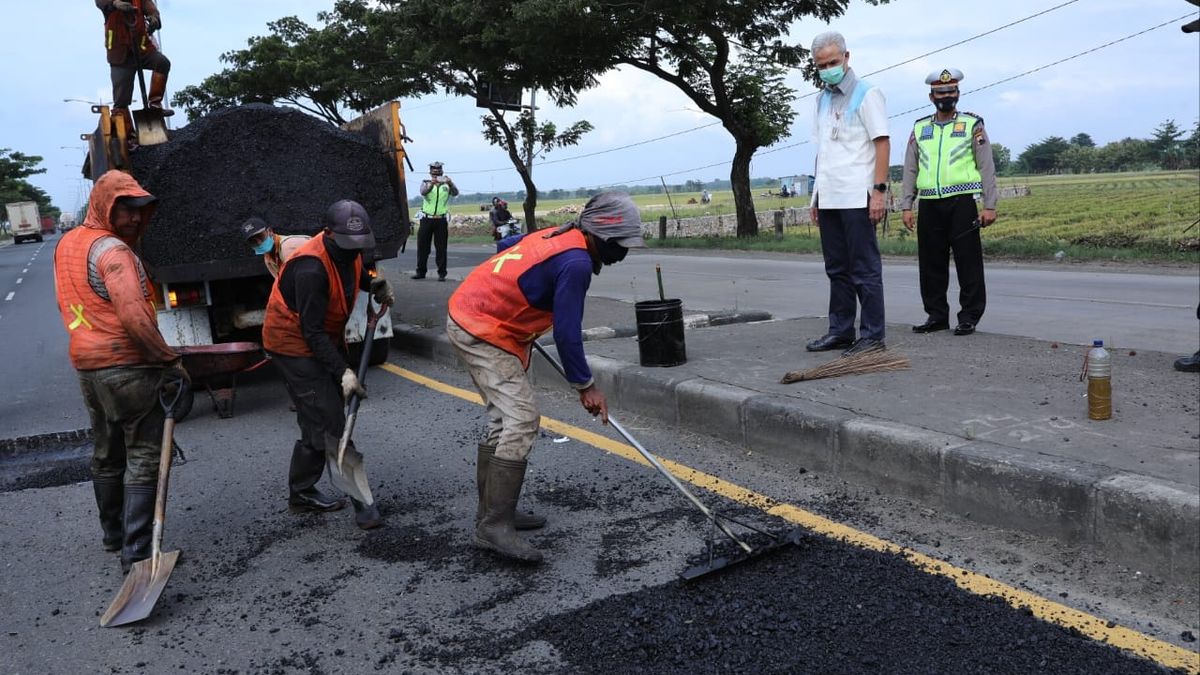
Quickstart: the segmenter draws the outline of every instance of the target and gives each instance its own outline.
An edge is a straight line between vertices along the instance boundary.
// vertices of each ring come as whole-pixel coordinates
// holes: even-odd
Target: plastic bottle
[[[1088,418],[1094,420],[1106,420],[1112,418],[1111,359],[1111,355],[1104,348],[1102,340],[1094,340],[1092,349],[1087,354],[1088,402]]]

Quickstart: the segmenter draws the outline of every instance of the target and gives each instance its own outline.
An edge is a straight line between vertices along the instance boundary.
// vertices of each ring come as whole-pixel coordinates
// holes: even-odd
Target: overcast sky
[[[983,115],[992,140],[1019,151],[1042,138],[1087,132],[1100,144],[1128,136],[1145,137],[1167,117],[1190,130],[1200,113],[1200,35],[1181,33],[1178,19],[1164,27],[1024,77],[963,96],[959,108]],[[111,86],[103,46],[102,16],[90,0],[40,0],[5,3],[5,35],[0,52],[8,68],[0,112],[0,147],[43,156],[47,173],[32,178],[61,208],[72,209],[80,202],[84,186],[77,170],[84,152],[78,135],[94,129],[96,121],[87,104],[62,99],[111,100]],[[912,120],[928,112],[926,73],[954,66],[964,71],[963,92],[1037,68],[1190,13],[1195,19],[1195,7],[1183,0],[1079,0],[1042,16],[870,77],[885,92],[889,115],[926,106],[892,120],[892,163],[900,163]],[[862,76],[1062,4],[1065,0],[987,2],[897,0],[880,8],[853,1],[848,14],[829,25],[813,20],[793,27],[792,38],[807,46],[815,34],[831,28],[846,35],[853,68]],[[267,21],[291,14],[315,24],[317,12],[332,8],[332,0],[157,0],[163,14],[162,47],[173,63],[169,93],[220,70],[221,53],[244,47],[248,37],[265,33]],[[621,70],[604,75],[598,88],[584,93],[574,110],[541,107],[538,114],[563,126],[584,118],[596,127],[577,147],[553,151],[547,161],[600,151],[700,126],[714,120],[696,111],[679,91],[639,71]],[[629,149],[533,169],[540,190],[666,179],[668,183],[726,178],[734,144],[718,125]],[[410,181],[410,192],[430,161],[441,160],[464,192],[518,190],[522,185],[503,152],[485,143],[474,101],[437,95],[402,102],[402,117],[414,142],[408,149],[419,174]],[[812,145],[804,144],[774,152],[760,150],[752,165],[753,177],[778,176],[812,172]],[[809,139],[812,97],[797,101],[798,116],[784,147]],[[814,90],[795,73],[793,85],[802,96]]]

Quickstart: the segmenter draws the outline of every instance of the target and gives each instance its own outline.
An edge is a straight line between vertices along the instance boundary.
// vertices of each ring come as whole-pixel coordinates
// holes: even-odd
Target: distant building
[[[811,194],[815,179],[815,176],[805,175],[798,175],[788,176],[779,178],[781,193],[785,187],[789,196],[806,196]]]

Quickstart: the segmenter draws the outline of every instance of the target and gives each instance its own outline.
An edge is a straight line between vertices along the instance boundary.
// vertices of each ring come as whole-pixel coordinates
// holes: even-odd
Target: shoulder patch
[[[959,111],[959,114],[969,116],[976,119],[979,123],[983,123],[983,118],[979,115],[972,112],[964,111]]]
[[[930,121],[934,118],[932,114],[918,119],[914,122],[914,126],[923,122]]]

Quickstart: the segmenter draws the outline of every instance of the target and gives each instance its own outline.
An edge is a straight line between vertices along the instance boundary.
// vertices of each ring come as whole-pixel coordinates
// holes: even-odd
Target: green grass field
[[[1173,262],[1200,262],[1200,225],[1192,226],[1200,216],[1200,171],[1184,171],[1053,176],[1002,177],[1001,185],[1028,185],[1032,195],[1001,200],[998,206],[999,221],[983,233],[984,244],[987,255],[1023,258],[1045,258],[1062,249],[1072,259],[1111,260],[1157,260]],[[821,251],[815,227],[789,227],[783,240],[777,241],[769,231],[756,238],[709,237],[652,241],[652,246],[810,253]],[[634,195],[645,221],[655,221],[664,214],[669,218],[733,213],[732,192],[714,192],[711,205],[687,204],[689,199],[699,200],[699,193],[672,194],[673,212],[665,194]],[[898,214],[892,213],[887,233],[881,236],[881,250],[890,255],[915,255],[915,238],[904,230]],[[807,197],[782,199],[777,196],[761,196],[762,188],[755,193],[755,208],[760,211],[808,205]],[[538,203],[539,214],[570,204],[582,205],[584,200],[546,200]],[[569,221],[571,215],[538,216],[546,225]],[[479,213],[478,206],[458,205],[453,213]]]

